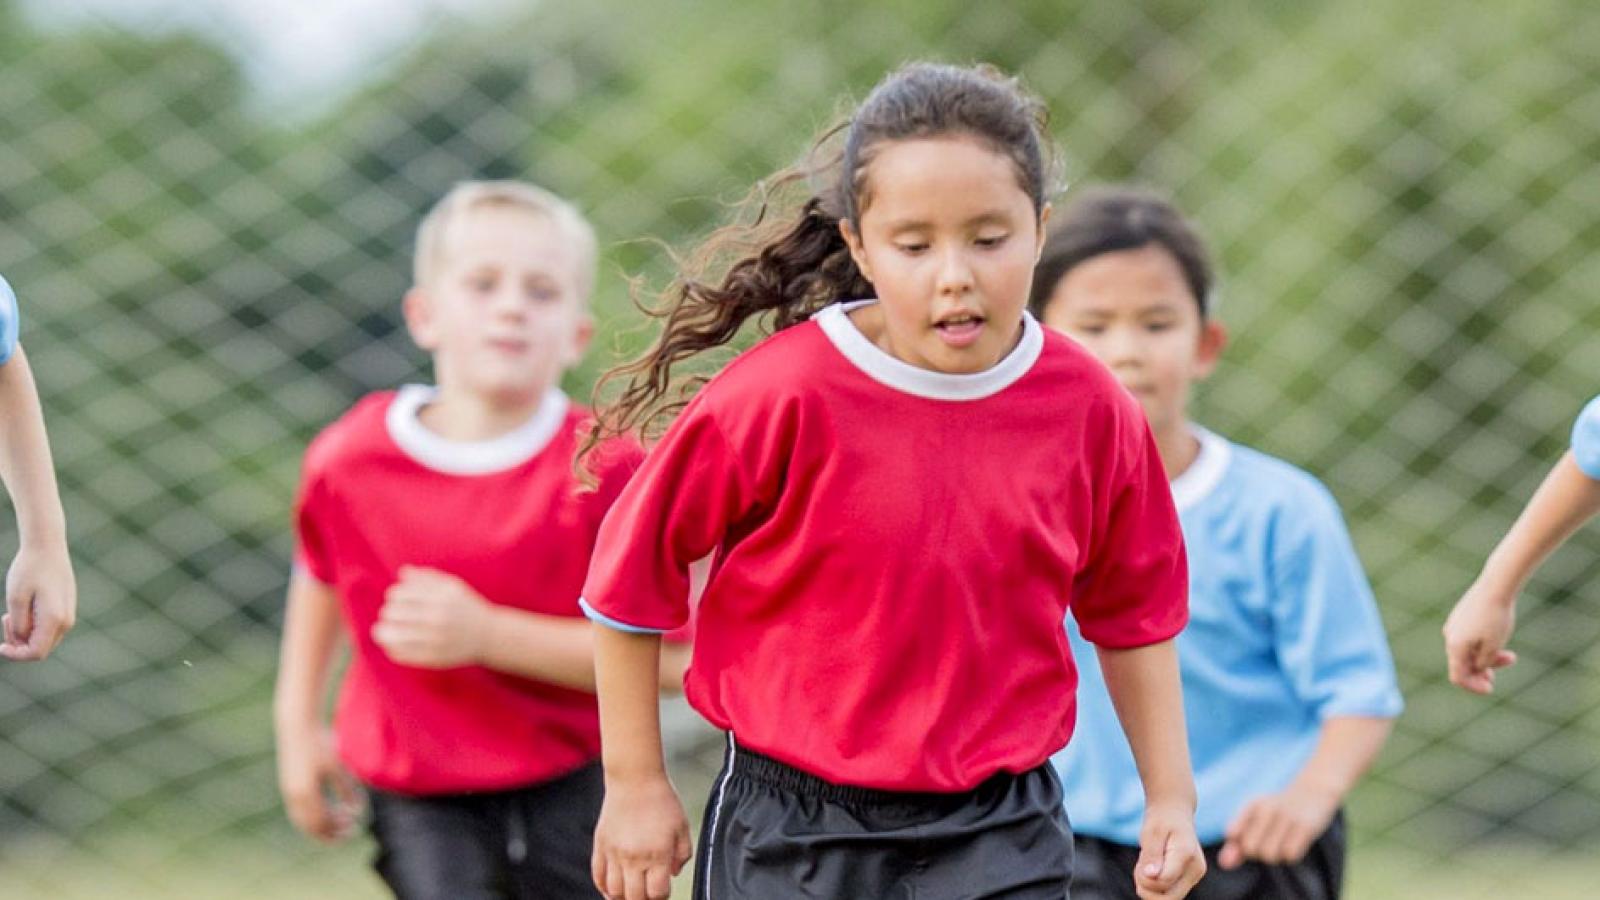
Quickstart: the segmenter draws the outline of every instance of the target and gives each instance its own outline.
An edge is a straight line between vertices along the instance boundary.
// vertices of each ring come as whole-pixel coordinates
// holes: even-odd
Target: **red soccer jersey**
[[[370,631],[401,565],[429,566],[458,576],[491,602],[547,614],[578,617],[578,596],[600,521],[642,454],[635,446],[603,447],[599,491],[579,491],[571,468],[586,412],[572,407],[560,391],[550,391],[529,423],[492,442],[452,442],[424,429],[416,415],[432,393],[427,387],[369,395],[317,437],[306,454],[296,512],[298,565],[338,593],[354,654],[344,679],[335,718],[340,756],[359,779],[381,789],[418,795],[504,789],[541,782],[577,769],[599,757],[598,709],[593,695],[478,667],[431,670],[395,664],[373,640]]]
[[[1186,623],[1186,562],[1169,486],[1140,407],[1088,353],[1027,317],[1020,345],[992,369],[972,375],[943,374],[906,365],[871,344],[837,304],[742,354],[699,393],[631,481],[605,520],[583,594],[590,617],[614,627],[666,631],[686,621],[687,564],[715,551],[714,571],[695,616],[696,640],[685,690],[694,707],[744,745],[836,783],[909,791],[966,791],[998,771],[1023,772],[1042,763],[1071,737],[1076,677],[1062,621],[1069,605],[1089,639],[1110,647],[1134,647],[1172,638]]]

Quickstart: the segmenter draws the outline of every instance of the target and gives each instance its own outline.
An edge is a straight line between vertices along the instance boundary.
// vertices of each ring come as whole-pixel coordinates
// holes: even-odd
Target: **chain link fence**
[[[218,5],[138,4],[51,7],[0,0],[0,268],[17,288],[63,485],[82,597],[79,626],[49,663],[0,670],[0,897],[376,897],[356,848],[321,851],[288,830],[278,806],[271,749],[270,694],[290,546],[287,509],[305,442],[363,392],[429,377],[398,316],[416,220],[458,178],[526,176],[579,201],[608,245],[597,302],[604,340],[567,386],[581,397],[605,364],[642,341],[625,277],[662,283],[669,260],[648,237],[685,247],[759,178],[798,157],[812,134],[902,59],[988,60],[1022,74],[1050,103],[1072,181],[1132,179],[1167,188],[1203,225],[1217,252],[1232,348],[1199,402],[1205,424],[1320,473],[1342,501],[1383,608],[1410,705],[1375,773],[1354,797],[1354,897],[1588,896],[1600,814],[1600,532],[1581,533],[1535,580],[1518,637],[1522,659],[1492,700],[1469,698],[1443,681],[1442,617],[1564,445],[1572,416],[1600,386],[1600,208],[1600,15],[1580,0],[1468,6],[1456,4],[959,2],[627,4],[440,4],[354,78],[285,93],[268,90],[285,63],[229,36],[247,25]],[[686,723],[673,741],[688,805],[697,806],[721,745]],[[11,517],[0,514],[0,554],[15,547]]]

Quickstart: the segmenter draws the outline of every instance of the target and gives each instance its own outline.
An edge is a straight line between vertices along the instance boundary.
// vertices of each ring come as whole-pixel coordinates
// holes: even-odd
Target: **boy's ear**
[[[866,260],[861,239],[848,219],[841,218],[839,222],[840,232],[858,269],[866,280],[870,283],[873,279]]]
[[[563,364],[568,368],[578,365],[586,353],[593,339],[595,331],[595,321],[588,312],[579,313]]]
[[[422,350],[432,352],[437,349],[437,334],[434,322],[431,298],[422,286],[413,286],[405,295],[402,302],[402,311],[407,329],[414,343]]]
[[[1202,324],[1195,361],[1195,375],[1197,379],[1207,377],[1213,372],[1228,341],[1228,334],[1224,324],[1213,319],[1205,319]]]

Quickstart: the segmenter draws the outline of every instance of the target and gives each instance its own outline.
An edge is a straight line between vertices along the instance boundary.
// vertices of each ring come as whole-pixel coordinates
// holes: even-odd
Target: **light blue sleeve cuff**
[[[1574,427],[1572,435],[1572,449],[1579,468],[1592,479],[1600,480],[1600,397],[1596,397],[1581,412]]]
[[[0,277],[0,364],[7,362],[14,353],[18,342],[19,324],[19,314],[15,296],[10,286],[3,277]]]
[[[595,609],[584,599],[580,598],[579,605],[585,616],[594,622],[615,630],[628,633],[660,635],[666,633],[666,629],[649,628],[625,623],[607,616]]]

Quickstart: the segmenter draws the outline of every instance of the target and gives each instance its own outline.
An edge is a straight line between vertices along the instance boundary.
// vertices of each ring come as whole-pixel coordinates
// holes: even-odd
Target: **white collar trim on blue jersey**
[[[1176,508],[1181,513],[1197,504],[1212,492],[1222,480],[1231,461],[1232,449],[1227,440],[1206,429],[1191,424],[1190,429],[1201,445],[1198,454],[1188,468],[1169,483]]]
[[[547,390],[534,414],[527,422],[500,436],[485,441],[458,441],[443,437],[425,427],[420,420],[421,409],[437,397],[438,388],[422,385],[406,385],[397,392],[386,413],[386,425],[389,435],[404,453],[416,462],[430,469],[451,475],[482,475],[506,470],[532,459],[545,449],[556,436],[568,413],[569,399],[558,387]]]
[[[1028,312],[1023,312],[1023,334],[1017,346],[991,368],[975,373],[953,374],[925,369],[905,362],[887,353],[862,334],[849,317],[848,312],[879,301],[870,299],[828,305],[812,317],[838,351],[863,372],[888,387],[913,395],[935,400],[966,401],[983,399],[1004,390],[1024,376],[1039,358],[1044,342],[1042,328]]]

